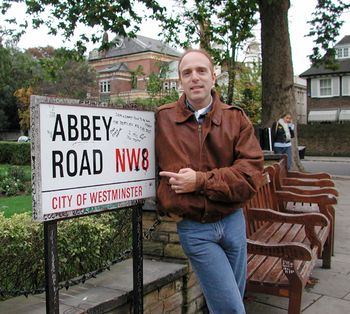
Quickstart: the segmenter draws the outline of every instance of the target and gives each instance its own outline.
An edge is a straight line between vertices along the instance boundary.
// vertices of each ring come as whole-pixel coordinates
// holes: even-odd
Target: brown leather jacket
[[[185,94],[177,102],[159,107],[156,116],[156,153],[159,170],[177,172],[182,168],[191,168],[196,171],[196,191],[191,193],[177,194],[170,188],[169,179],[161,176],[157,190],[158,211],[162,214],[174,214],[181,217],[203,222],[213,222],[221,219],[231,213],[254,195],[263,169],[263,154],[254,132],[253,126],[242,109],[222,103],[214,92],[212,110],[207,114],[202,124],[198,124],[193,112],[188,109],[185,103]]]

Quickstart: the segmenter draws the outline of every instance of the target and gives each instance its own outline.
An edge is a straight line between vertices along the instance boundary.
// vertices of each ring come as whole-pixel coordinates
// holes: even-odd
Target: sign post
[[[53,314],[59,314],[59,302],[58,279],[58,265],[57,242],[57,221],[48,221],[44,223],[44,246],[45,258],[45,278],[46,300],[46,313]]]
[[[133,235],[134,307],[135,313],[142,313],[143,292],[142,273],[142,206],[140,200],[155,196],[155,162],[154,139],[154,113],[149,111],[119,109],[109,108],[102,104],[93,104],[76,100],[31,96],[32,163],[33,193],[33,220],[44,222],[45,235],[46,287],[47,313],[58,313],[58,268],[56,239],[57,235],[57,220],[71,218],[104,211],[133,206]]]

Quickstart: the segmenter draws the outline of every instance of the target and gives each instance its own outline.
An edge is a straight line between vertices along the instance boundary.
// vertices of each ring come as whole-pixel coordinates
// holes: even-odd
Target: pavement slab
[[[303,314],[349,314],[350,310],[350,301],[342,299],[335,298],[327,296],[323,296],[303,312]]]

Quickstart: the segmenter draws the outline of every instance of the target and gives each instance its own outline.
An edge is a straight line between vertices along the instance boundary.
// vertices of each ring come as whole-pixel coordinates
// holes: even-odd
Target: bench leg
[[[331,268],[331,264],[332,248],[332,241],[329,237],[325,243],[322,255],[322,268],[329,269]]]
[[[301,307],[302,293],[303,289],[301,284],[299,287],[291,287],[290,292],[288,310],[288,314],[300,314],[301,312]]]
[[[330,234],[331,239],[331,243],[332,249],[331,247],[332,255],[333,257],[334,255],[334,246],[335,230],[335,210],[333,206],[330,206],[328,209],[329,212],[331,217],[332,217],[331,222],[331,236]]]

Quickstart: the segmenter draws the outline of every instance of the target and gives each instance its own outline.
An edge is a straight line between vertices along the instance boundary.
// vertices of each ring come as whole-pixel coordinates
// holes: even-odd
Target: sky
[[[289,10],[289,25],[290,39],[292,50],[293,65],[294,69],[294,74],[298,75],[305,71],[311,66],[307,55],[311,54],[313,46],[312,38],[304,36],[309,32],[309,24],[306,22],[312,18],[312,13],[318,0],[291,0],[291,7]],[[68,43],[58,36],[48,36],[45,29],[40,29],[38,30],[29,30],[21,39],[18,44],[18,47],[25,49],[31,47],[45,46],[50,45],[54,47],[63,47],[61,46],[73,47],[73,43]],[[138,34],[157,39],[157,36],[161,31],[155,21],[144,21],[141,26],[141,30]],[[346,12],[342,17],[345,22],[340,30],[340,34],[336,40],[337,43],[340,40],[346,35],[350,35],[350,12]],[[19,9],[16,9],[16,16],[20,18],[24,16]],[[255,30],[257,36],[257,40],[259,40],[259,30],[258,26]],[[91,50],[98,47],[90,45],[87,50]]]

